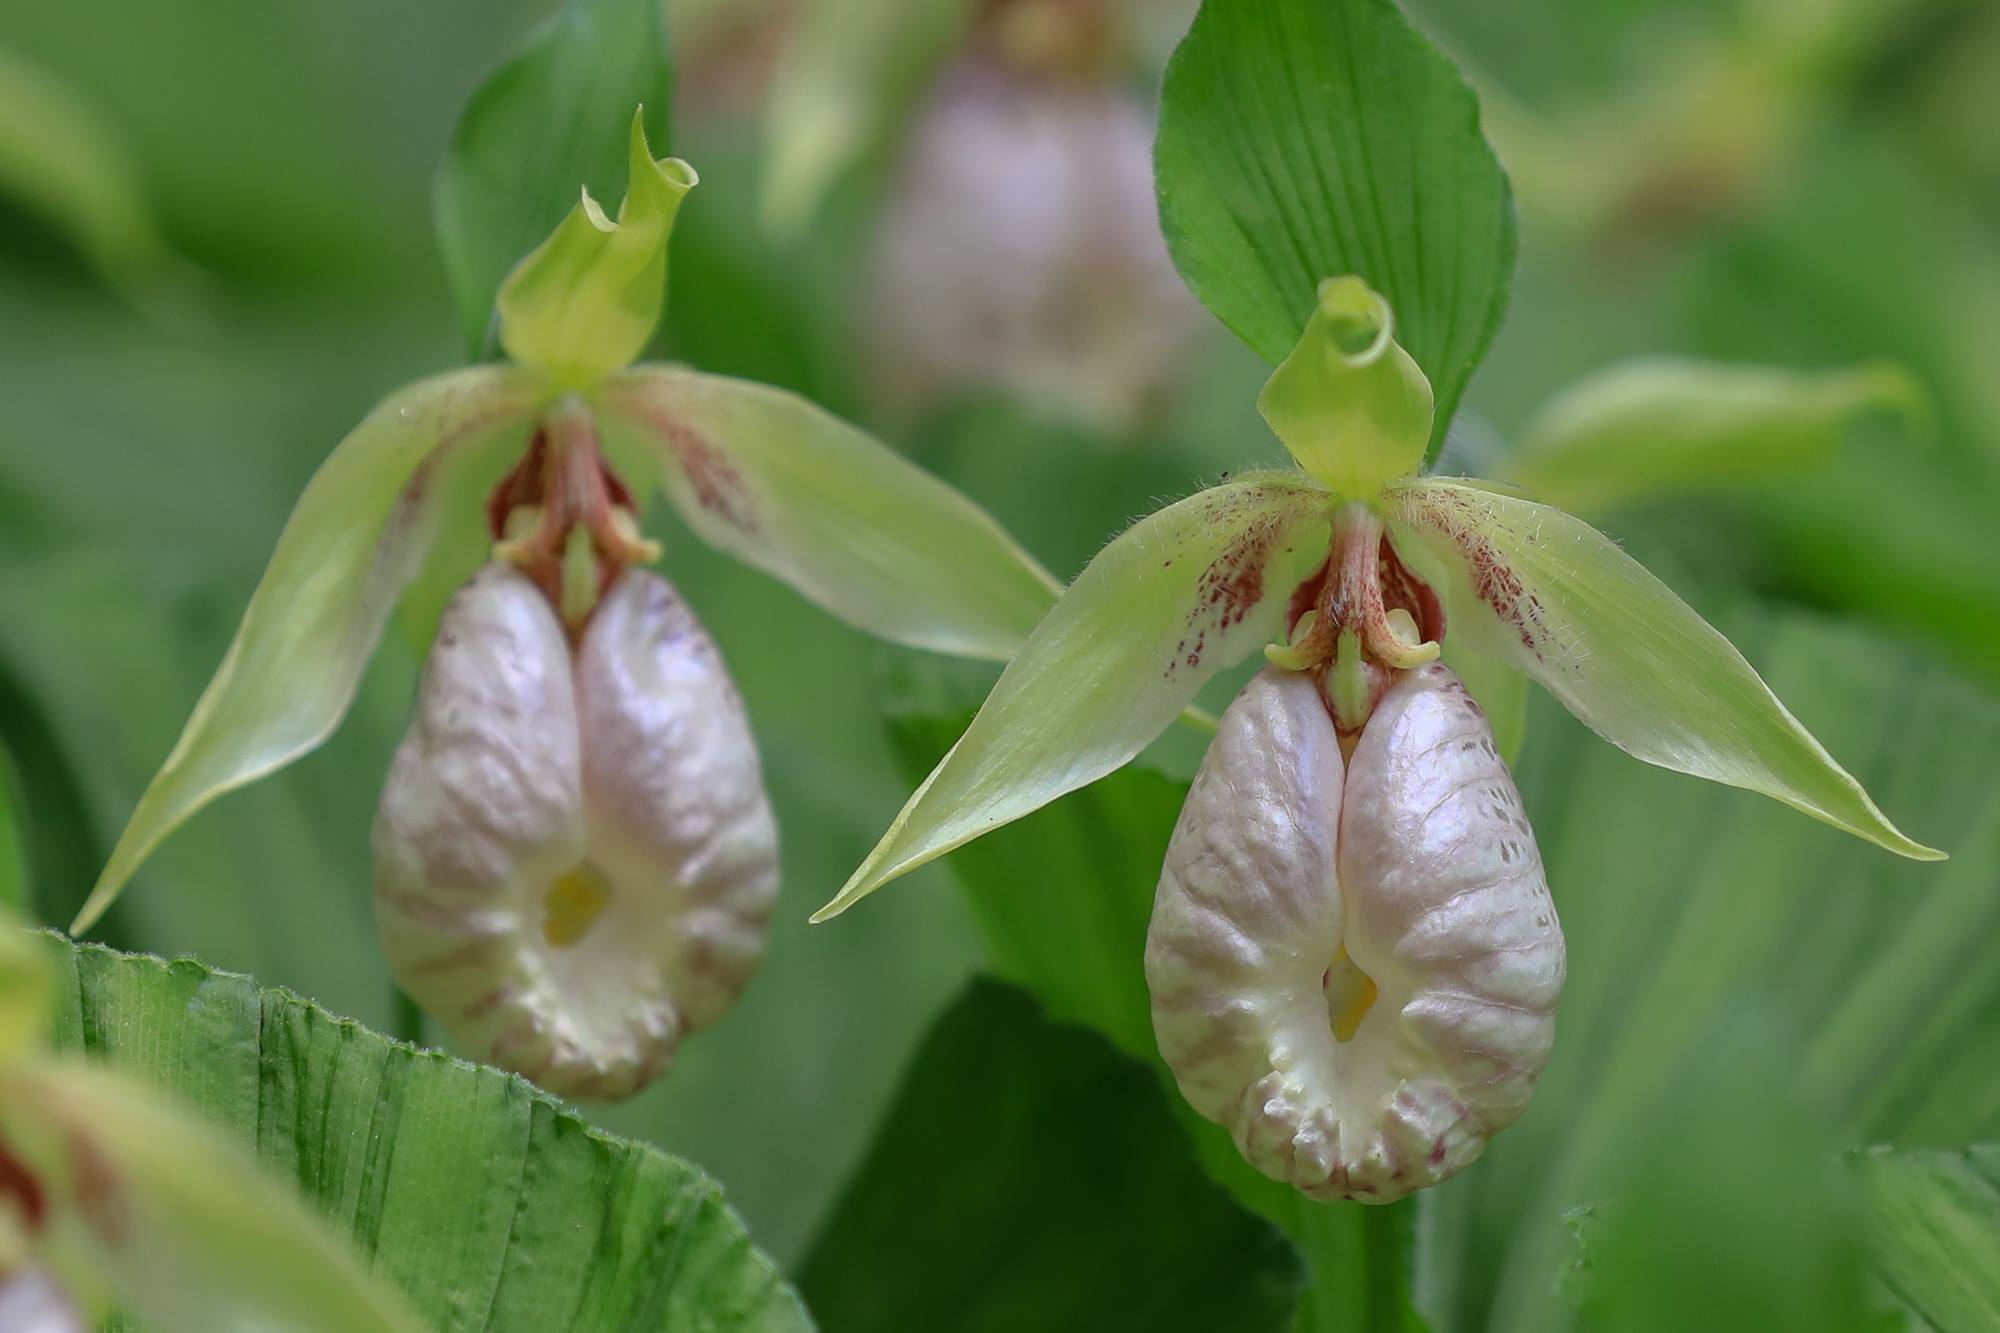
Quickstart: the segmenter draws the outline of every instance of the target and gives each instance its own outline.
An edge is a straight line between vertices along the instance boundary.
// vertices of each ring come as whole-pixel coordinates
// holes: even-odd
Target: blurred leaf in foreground
[[[189,1101],[226,1132],[254,1144],[262,1167],[293,1182],[337,1232],[349,1233],[364,1262],[399,1285],[427,1326],[597,1330],[774,1330],[810,1327],[796,1296],[748,1239],[711,1180],[685,1162],[593,1129],[518,1078],[389,1040],[293,996],[186,959],[171,962],[47,938],[57,975],[56,1041]]]
[[[420,1326],[393,1288],[375,1278],[285,1189],[259,1174],[249,1154],[135,1078],[46,1053],[44,1041],[57,1000],[46,942],[0,912],[0,1273],[29,1275],[27,1299],[42,1308],[34,1324],[22,1324],[23,1292],[9,1282],[10,1329],[69,1330],[74,1309],[102,1317],[118,1306],[142,1317],[158,1333],[206,1333],[221,1328],[288,1333],[416,1333]]]
[[[1986,1143],[1958,1152],[1873,1150],[1853,1160],[1873,1208],[1872,1255],[1884,1279],[1939,1333],[1984,1333],[2000,1327],[2000,1144]]]
[[[1088,1032],[1047,1022],[1029,997],[1010,986],[979,980],[938,1023],[920,1050],[877,1140],[806,1264],[801,1285],[829,1333],[1047,1328],[1256,1333],[1289,1329],[1300,1280],[1298,1258],[1278,1233],[1235,1206],[1200,1173],[1153,1077]]]

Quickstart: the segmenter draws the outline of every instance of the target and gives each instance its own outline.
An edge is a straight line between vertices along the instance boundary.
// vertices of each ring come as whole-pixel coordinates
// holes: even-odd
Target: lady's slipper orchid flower
[[[144,794],[72,930],[94,923],[141,863],[172,830],[220,794],[269,773],[318,746],[341,720],[389,614],[404,600],[427,629],[445,599],[493,550],[541,584],[572,629],[623,567],[657,554],[638,534],[637,499],[657,485],[701,538],[783,581],[854,626],[903,645],[999,660],[1012,652],[1054,600],[1056,584],[981,508],[879,443],[800,398],[770,387],[667,364],[635,364],[662,313],[671,225],[696,173],[679,159],[654,160],[636,115],[630,137],[628,192],[615,221],[586,193],[548,240],[519,263],[499,293],[500,341],[512,362],[449,372],[391,394],[329,456],[295,507],[224,660],[167,760]]]
[[[1303,470],[1247,473],[1139,520],[1093,559],[1014,657],[963,737],[910,799],[876,848],[815,920],[830,918],[889,881],[1120,767],[1160,733],[1211,677],[1264,646],[1279,666],[1316,672],[1343,735],[1353,733],[1390,683],[1388,676],[1436,658],[1445,640],[1535,679],[1598,735],[1648,763],[1766,794],[1829,824],[1915,860],[1943,856],[1903,835],[1792,715],[1729,641],[1604,535],[1564,512],[1477,481],[1418,475],[1432,430],[1433,398],[1427,378],[1395,340],[1389,304],[1357,277],[1327,280],[1301,339],[1265,385],[1258,407]]]

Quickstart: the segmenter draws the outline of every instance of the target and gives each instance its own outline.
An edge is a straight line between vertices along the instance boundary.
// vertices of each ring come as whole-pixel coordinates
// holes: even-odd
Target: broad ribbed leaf
[[[1856,1157],[1856,1164],[1874,1212],[1870,1247],[1881,1276],[1939,1333],[1989,1333],[2000,1326],[2000,1145],[1982,1144],[1960,1152],[1879,1150]]]
[[[627,180],[626,129],[636,105],[645,105],[645,135],[661,153],[668,146],[672,75],[659,0],[574,0],[529,38],[522,51],[488,77],[465,106],[435,180],[434,211],[439,243],[469,354],[476,359],[491,352],[495,295],[515,263],[544,241],[575,205],[580,187],[603,199],[617,199]]]
[[[610,449],[646,453],[656,461],[663,490],[695,532],[714,546],[784,581],[854,627],[893,641],[941,652],[1005,661],[1055,601],[1058,584],[978,505],[868,435],[795,395],[773,387],[673,366],[646,364],[611,378],[597,397],[600,427]]]
[[[804,1266],[801,1286],[827,1333],[1011,1333],[1023,1329],[1279,1332],[1290,1328],[1302,1276],[1297,1255],[1277,1230],[1240,1208],[1202,1174],[1154,1076],[1091,1032],[1046,1021],[1030,997],[1009,986],[978,980],[936,1024],[918,1052],[876,1139]]]
[[[1820,372],[1669,358],[1648,358],[1618,364],[1563,391],[1528,427],[1510,463],[1509,477],[1546,502],[1581,512],[1697,489],[1774,476],[1811,466],[1835,452],[1851,423],[1871,412],[1892,411],[1919,422],[1927,412],[1922,392],[1905,370],[1884,363]]]
[[[1507,179],[1480,130],[1477,100],[1450,62],[1387,0],[1206,0],[1166,72],[1156,162],[1163,229],[1176,262],[1197,297],[1262,355],[1274,363],[1285,357],[1312,311],[1319,282],[1352,273],[1386,296],[1396,312],[1398,338],[1430,380],[1437,397],[1432,449],[1441,443],[1460,395],[1502,320],[1514,265],[1515,225]]]
[[[383,1038],[291,995],[186,959],[170,962],[50,939],[59,974],[56,1044],[101,1060],[181,1098],[255,1153],[264,1170],[294,1185],[375,1272],[397,1284],[430,1329],[531,1331],[782,1330],[811,1327],[795,1295],[749,1241],[712,1181],[683,1161],[597,1131],[521,1079]]]
[[[904,807],[882,840],[815,921],[835,915],[883,884],[1118,768],[1163,731],[1210,677],[1276,638],[1291,590],[1326,556],[1328,494],[1300,473],[1257,473],[1198,493],[1132,524],[1090,563],[1015,655],[966,733]]]
[[[105,1294],[157,1333],[212,1333],[216,1330],[257,1330],[261,1333],[420,1333],[422,1327],[390,1286],[368,1275],[283,1186],[258,1174],[251,1155],[136,1080],[74,1062],[38,1061],[0,1074],[0,1120],[47,1190],[47,1231],[38,1239],[36,1258],[51,1263],[77,1290]]]
[[[217,796],[282,766],[320,744],[341,721],[399,592],[421,567],[435,521],[437,496],[451,488],[430,483],[460,455],[525,442],[537,393],[524,373],[500,366],[467,370],[422,381],[384,400],[334,451],[311,480],[290,517],[225,657],[161,769],[146,789],[72,929],[85,930],[108,908],[135,869],[172,830]]]
[[[1734,1257],[1671,1235],[1633,1249],[1676,1272],[1682,1290],[1721,1289],[1717,1262],[1730,1261],[1730,1282],[1803,1283],[1800,1308],[1812,1308],[1814,1276],[1771,1263],[1826,1196],[1769,1209],[1760,1200],[1801,1169],[1779,1146],[1804,1141],[1817,1153],[1884,1140],[1912,1146],[1965,1145],[2000,1133],[2000,974],[2000,777],[1990,759],[2000,745],[2000,707],[1913,650],[1811,618],[1747,611],[1722,619],[1814,729],[1855,760],[1857,772],[1897,807],[1923,811],[1927,827],[1955,850],[1951,862],[1930,866],[1874,855],[1774,806],[1632,764],[1541,700],[1518,776],[1568,941],[1568,971],[1552,1057],[1528,1111],[1474,1167],[1427,1196],[1427,1309],[1439,1327],[1474,1333],[1563,1333],[1579,1323],[1551,1279],[1576,1246],[1561,1218],[1582,1204],[1614,1217],[1631,1177],[1668,1160],[1689,1180],[1682,1225],[1745,1239]],[[1766,1147],[1722,1161],[1698,1155],[1696,1123]],[[1733,1044],[1748,1058],[1725,1062],[1732,1079],[1696,1078]],[[1747,1135],[1753,1106],[1792,1118]],[[1739,1222],[1752,1201],[1771,1234],[1745,1233]],[[1679,1327],[1729,1326],[1691,1318]]]
[[[1386,493],[1395,520],[1439,561],[1445,574],[1452,631],[1537,680],[1598,735],[1648,763],[1764,794],[1903,856],[1936,861],[1941,854],[1904,836],[1880,811],[1862,787],[1789,712],[1736,649],[1660,581],[1591,526],[1557,509],[1477,486],[1423,479]],[[1889,690],[1873,707],[1894,708],[1899,691]]]

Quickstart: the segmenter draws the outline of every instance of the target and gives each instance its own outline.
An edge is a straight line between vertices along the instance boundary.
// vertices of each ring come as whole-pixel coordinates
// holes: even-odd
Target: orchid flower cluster
[[[1384,1201],[1451,1175],[1522,1111],[1550,1048],[1565,951],[1540,856],[1485,707],[1530,677],[1610,743],[1649,763],[1764,794],[1902,856],[1940,856],[1900,833],[1723,636],[1599,531],[1504,486],[1424,473],[1438,421],[1431,381],[1398,340],[1391,304],[1358,275],[1331,277],[1257,405],[1298,467],[1238,475],[1135,522],[1063,590],[975,504],[855,429],[784,391],[638,358],[660,320],[674,217],[697,177],[683,161],[655,159],[634,117],[626,198],[614,219],[588,194],[499,291],[499,341],[511,360],[427,379],[388,398],[335,451],[302,495],[219,671],[138,807],[74,928],[90,926],[161,839],[213,798],[305,754],[335,728],[395,607],[436,633],[413,722],[384,788],[374,833],[377,924],[396,979],[467,1048],[574,1098],[619,1099],[661,1075],[685,1034],[719,1019],[758,965],[779,879],[778,838],[747,714],[713,640],[653,563],[663,552],[642,530],[645,497],[657,488],[696,534],[885,641],[1008,663],[970,727],[817,919],[1131,761],[1220,674],[1262,651],[1267,664],[1225,714],[1166,856],[1145,960],[1161,1051],[1194,1108],[1229,1127],[1249,1161],[1314,1197]]]

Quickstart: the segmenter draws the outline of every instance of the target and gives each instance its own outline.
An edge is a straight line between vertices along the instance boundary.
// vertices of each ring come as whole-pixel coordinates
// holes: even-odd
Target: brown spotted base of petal
[[[574,1099],[609,1100],[628,1096],[664,1072],[683,1034],[719,1019],[760,961],[778,880],[776,832],[743,707],[713,642],[664,579],[639,569],[622,572],[595,610],[574,651],[549,601],[525,576],[498,564],[481,572],[448,607],[423,678],[417,716],[386,781],[374,831],[378,932],[397,981],[467,1050]]]
[[[1253,1166],[1315,1198],[1386,1202],[1447,1178],[1477,1158],[1492,1134],[1521,1115],[1550,1050],[1564,967],[1563,942],[1532,833],[1483,715],[1448,667],[1436,663],[1401,674],[1379,702],[1346,764],[1333,723],[1311,677],[1273,667],[1259,673],[1227,711],[1191,791],[1167,853],[1148,938],[1146,968],[1160,1050],[1193,1108],[1228,1128]]]

